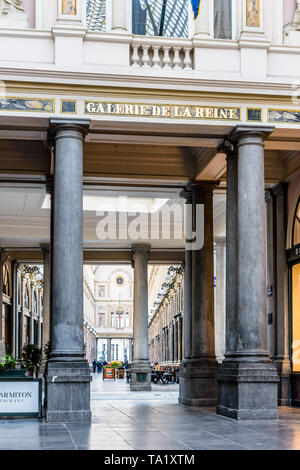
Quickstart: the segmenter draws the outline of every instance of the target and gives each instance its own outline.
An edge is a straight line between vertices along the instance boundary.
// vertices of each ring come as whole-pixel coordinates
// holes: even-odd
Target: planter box
[[[113,368],[104,368],[103,371],[103,380],[107,379],[111,380],[115,380],[115,369]]]
[[[0,370],[0,377],[3,378],[11,378],[26,377],[26,369],[17,369],[13,370],[5,369],[4,370]]]

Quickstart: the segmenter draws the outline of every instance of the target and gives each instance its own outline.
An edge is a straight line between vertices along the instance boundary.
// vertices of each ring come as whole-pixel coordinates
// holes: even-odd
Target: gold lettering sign
[[[85,101],[85,114],[98,115],[125,116],[140,117],[188,119],[217,120],[230,120],[237,121],[241,120],[241,108],[223,107],[198,106],[192,105],[158,105],[148,104],[103,102]]]

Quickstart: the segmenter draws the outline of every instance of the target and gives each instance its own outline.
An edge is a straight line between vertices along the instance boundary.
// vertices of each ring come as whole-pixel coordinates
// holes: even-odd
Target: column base
[[[255,420],[278,419],[278,384],[279,380],[276,368],[271,362],[226,362],[226,359],[220,367],[217,377],[218,385],[218,395],[217,414],[239,420]]]
[[[289,406],[291,402],[291,386],[290,379],[291,367],[289,359],[274,359],[274,365],[276,366],[279,378],[278,389],[278,406]]]
[[[216,360],[207,358],[209,359],[197,360],[186,360],[181,363],[179,374],[179,403],[188,406],[200,407],[201,406],[215,406],[217,402],[217,386],[216,377],[218,364]]]
[[[52,360],[47,363],[46,388],[46,411],[45,416],[47,422],[88,422],[91,420],[90,401],[90,381],[92,380],[89,367],[87,361],[73,362],[63,362]]]
[[[130,370],[131,374],[131,378],[130,389],[132,391],[151,391],[152,387],[151,386],[151,373],[152,371],[149,360],[144,362],[133,362]]]

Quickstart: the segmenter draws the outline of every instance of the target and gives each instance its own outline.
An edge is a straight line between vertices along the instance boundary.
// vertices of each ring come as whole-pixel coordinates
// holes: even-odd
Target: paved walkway
[[[73,449],[88,450],[100,449],[107,450],[194,450],[209,449],[213,450],[274,449],[289,449],[300,450],[300,408],[280,408],[280,420],[262,421],[258,422],[248,421],[239,422],[216,415],[213,407],[199,409],[180,406],[177,404],[178,392],[178,385],[155,385],[152,392],[130,392],[129,387],[123,379],[115,382],[103,381],[101,376],[95,375],[92,386],[92,402],[93,420],[92,424],[47,424],[42,420],[24,420],[0,421],[0,450],[10,449],[75,450]]]

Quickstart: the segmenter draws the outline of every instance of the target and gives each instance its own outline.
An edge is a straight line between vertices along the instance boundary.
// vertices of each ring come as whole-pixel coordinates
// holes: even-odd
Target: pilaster
[[[76,66],[80,67],[82,65],[83,49],[83,39],[86,33],[86,4],[85,0],[71,0],[68,7],[66,7],[67,2],[63,2],[63,0],[57,0],[58,4],[57,9],[57,21],[52,31],[55,42],[55,65],[68,66]]]

